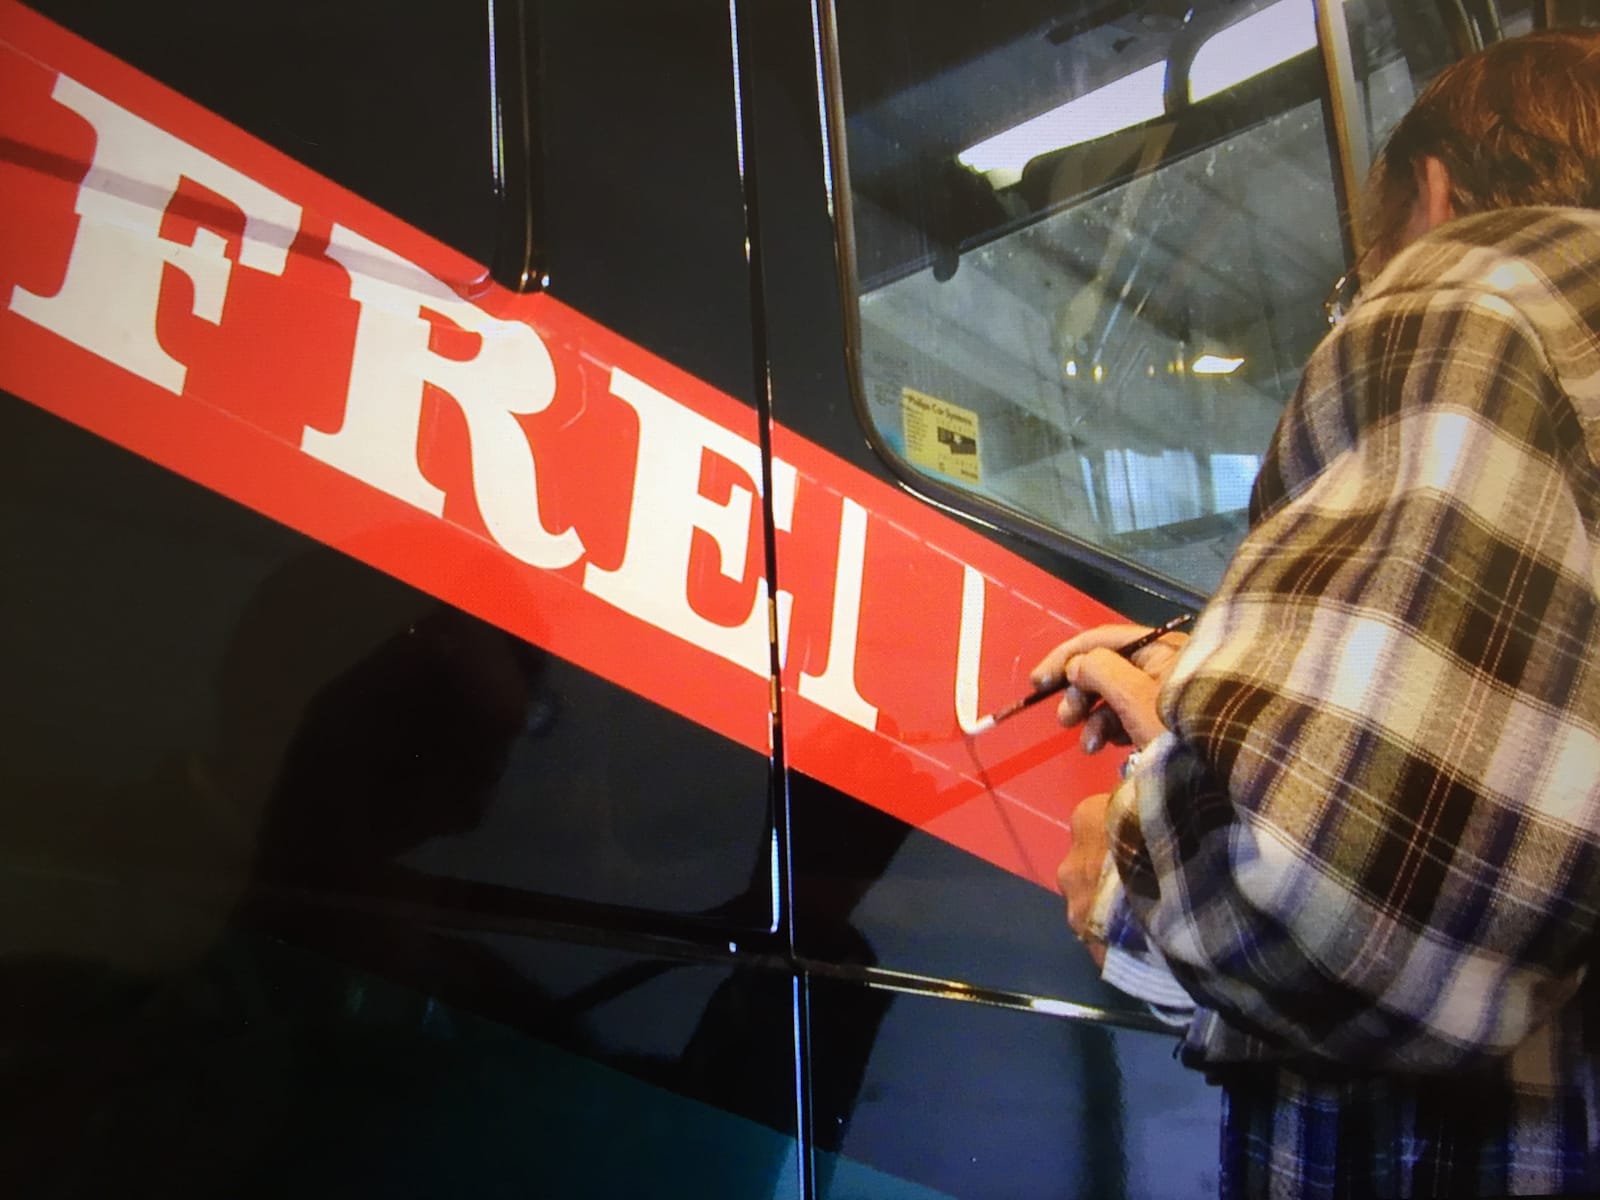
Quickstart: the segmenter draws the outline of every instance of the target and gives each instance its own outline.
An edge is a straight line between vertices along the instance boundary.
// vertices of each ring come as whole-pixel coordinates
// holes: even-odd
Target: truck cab
[[[892,0],[491,0],[446,4],[0,0],[0,717],[1,1176],[16,1196],[594,1197],[1189,1197],[1215,1193],[1218,1093],[1172,1060],[1183,1016],[1108,983],[1067,931],[1054,880],[1076,801],[1113,785],[1115,755],[1085,755],[1044,704],[979,734],[980,718],[1027,694],[1029,667],[1065,636],[1111,618],[1151,624],[1204,603],[1244,528],[1250,481],[1303,360],[1328,327],[1321,301],[1359,251],[1349,214],[1371,153],[1433,72],[1483,41],[1582,15],[1542,6],[1355,1],[951,5]]]

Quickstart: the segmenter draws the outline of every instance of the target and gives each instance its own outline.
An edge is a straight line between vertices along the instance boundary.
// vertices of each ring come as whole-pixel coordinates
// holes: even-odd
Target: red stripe
[[[616,368],[752,446],[757,432],[753,411],[549,297],[515,296],[484,281],[482,269],[13,2],[0,6],[0,382],[6,390],[531,641],[756,751],[769,751],[767,679],[595,593],[593,573],[623,565],[631,525],[654,499],[634,495],[642,420],[612,384]],[[786,745],[794,767],[1022,876],[1052,887],[1070,800],[1109,784],[1110,765],[1079,756],[1042,707],[969,742],[957,728],[953,696],[965,567],[985,576],[986,622],[978,687],[983,712],[1025,691],[1027,666],[1070,630],[1112,616],[1107,610],[946,516],[780,428],[773,449],[797,474],[793,515],[776,546],[780,588],[794,596],[785,671]],[[550,533],[571,527],[583,540],[583,556],[558,570],[526,565],[497,544],[479,494],[464,410],[435,388],[425,394],[415,453],[423,474],[446,498],[436,517],[302,451],[303,431],[338,432],[346,417],[360,307],[351,297],[351,274],[327,252],[334,224],[350,229],[448,283],[486,315],[535,331],[555,366],[555,395],[545,409],[516,416],[538,470],[538,514]],[[185,270],[168,264],[149,314],[161,348],[188,371],[178,395],[17,313],[16,290],[56,298],[82,226],[73,208],[98,143],[92,125],[52,97],[58,71],[303,209],[282,275],[237,264],[244,216],[230,198],[191,182],[165,198],[161,237],[185,244],[206,228],[228,239],[232,268],[219,324],[194,315],[196,290]],[[801,695],[801,676],[827,673],[845,501],[867,511],[853,687],[877,715],[870,731]],[[744,562],[720,562],[738,529],[694,529],[681,578],[664,578],[707,623],[730,627],[759,612],[760,522],[749,516]],[[727,505],[759,482],[738,462],[684,446],[706,505]],[[483,353],[484,337],[434,313],[431,353],[469,363]]]

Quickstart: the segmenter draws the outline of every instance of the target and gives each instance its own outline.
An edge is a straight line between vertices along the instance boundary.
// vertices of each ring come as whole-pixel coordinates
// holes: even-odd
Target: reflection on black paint
[[[1019,1178],[1036,1180],[1061,1200],[1118,1200],[1125,1195],[1122,1082],[1108,1029],[889,993],[877,993],[870,1014],[862,1014],[863,989],[822,984],[814,988],[812,1012],[818,1079],[817,1136],[831,1128],[830,1149],[963,1200],[1007,1197]],[[882,1036],[861,1045],[861,1016],[868,1015]],[[852,1079],[837,1079],[834,1064],[856,1064]],[[1005,1062],[1000,1071],[983,1069],[1002,1056]],[[997,1045],[1007,1046],[1013,1053],[996,1055]],[[819,1195],[830,1195],[825,1177]]]
[[[851,1196],[849,1162],[866,1161],[881,1171],[962,1200],[1014,1200],[1019,1194],[1062,1200],[1115,1200],[1125,1196],[1198,1197],[1215,1194],[1217,1122],[1213,1099],[1186,1087],[1169,1037],[977,1005],[909,995],[889,995],[868,1014],[878,1030],[862,1064],[856,1065],[860,988],[823,980],[812,987],[813,1060],[818,1070],[816,1133],[830,1125],[841,1157],[832,1164],[845,1181],[836,1189],[819,1169],[819,1196]],[[844,1063],[853,1076],[843,1082],[829,1077]]]
[[[332,180],[482,263],[491,261],[497,229],[489,107],[486,4],[397,5],[384,0],[346,0],[333,6],[316,0],[216,3],[205,0],[150,0],[135,5],[112,0],[30,0],[30,6]]]
[[[790,785],[794,815],[795,888],[801,952],[809,957],[861,966],[881,965],[891,969],[1106,1008],[1142,1010],[1135,1002],[1101,982],[1092,961],[1066,929],[1058,896],[802,775],[792,775]]]
[[[507,634],[433,603],[326,681],[326,663],[355,631],[345,618],[393,605],[388,583],[330,551],[314,550],[266,580],[223,658],[218,753],[208,772],[158,776],[102,808],[107,817],[158,818],[159,828],[226,828],[257,852],[206,859],[198,840],[179,858],[157,844],[136,856],[111,828],[83,831],[74,858],[0,875],[9,898],[67,908],[92,929],[51,953],[7,953],[0,965],[0,1175],[18,1196],[119,1196],[130,1179],[165,1197],[255,1196],[404,1197],[527,1195],[530,1188],[597,1197],[647,1187],[656,1195],[764,1194],[794,1176],[788,974],[645,959],[511,938],[494,941],[432,927],[424,915],[436,881],[394,861],[425,838],[477,827],[517,739],[553,736],[560,716],[543,687],[545,657]],[[697,1007],[668,1023],[693,1032],[680,1044],[618,1024],[606,1004],[673,974],[699,983],[665,993]],[[562,993],[562,961],[593,981]],[[443,1002],[441,996],[503,1019],[498,1026]],[[91,851],[99,877],[82,877]]]
[[[603,1055],[566,1050],[271,939],[232,930],[189,968],[141,978],[83,964],[7,964],[0,1027],[0,1171],[9,1195],[56,1200],[149,1195],[174,1200],[290,1196],[334,1200],[434,1200],[441,1197],[778,1196],[794,1174],[792,1138],[603,1065]],[[781,1014],[769,1014],[768,1026],[781,1029]]]
[[[540,691],[545,654],[496,628],[442,605],[430,605],[343,673],[315,689],[288,675],[295,642],[337,635],[342,605],[359,606],[375,575],[331,552],[313,554],[272,580],[247,614],[224,669],[224,744],[232,756],[254,763],[273,760],[279,732],[258,719],[267,696],[300,715],[273,775],[260,838],[259,868],[267,877],[293,884],[367,892],[390,877],[411,875],[394,861],[429,838],[472,831],[484,820],[516,739],[547,734],[556,722],[556,700]]]
[[[731,966],[473,931],[476,902],[511,898],[406,864],[418,843],[454,837],[476,855],[514,857],[532,883],[560,844],[506,844],[478,831],[508,786],[537,811],[595,829],[590,849],[604,856],[622,807],[595,813],[572,768],[603,759],[619,728],[651,743],[663,714],[540,651],[9,398],[0,407],[0,444],[17,453],[0,482],[0,544],[11,569],[0,592],[0,707],[11,731],[0,745],[0,1179],[9,1195],[52,1198],[126,1195],[129,1179],[164,1197],[441,1195],[624,1194],[670,1175],[687,1195],[752,1195],[794,1175],[790,974],[748,968],[730,1005]],[[707,755],[677,717],[669,753],[703,766],[698,785],[720,796],[685,833],[721,847],[731,815],[743,846],[764,849],[765,761],[746,752]],[[724,896],[758,878],[753,911],[769,911],[762,855],[715,855],[718,878],[689,884]],[[639,771],[623,798],[646,808],[655,800]],[[601,888],[605,858],[589,856]]]

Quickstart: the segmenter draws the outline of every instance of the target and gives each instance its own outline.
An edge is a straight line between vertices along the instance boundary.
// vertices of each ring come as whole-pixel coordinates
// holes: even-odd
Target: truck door
[[[1218,1096],[1174,1063],[1169,994],[1144,979],[1140,998],[1106,984],[1066,930],[1054,880],[1072,804],[1114,781],[1115,756],[1084,757],[1043,704],[986,733],[969,733],[980,717],[1027,693],[1027,669],[1063,637],[1112,613],[1150,623],[1203,603],[1243,530],[1249,489],[1276,418],[1327,323],[1321,302],[1353,253],[1345,217],[1367,153],[1455,48],[1432,5],[1342,5],[1318,22],[1312,4],[1068,6],[1025,2],[988,6],[837,2],[755,19],[770,59],[754,77],[775,476],[793,466],[789,492],[774,486],[776,578],[793,597],[783,644],[782,736],[797,960],[802,964],[816,1177],[824,1194],[834,1153],[953,1196],[1214,1194]],[[838,236],[841,286],[800,250],[800,231],[827,226]],[[820,180],[771,160],[775,143],[830,165]],[[828,122],[810,126],[807,89],[823,91]],[[819,63],[803,61],[810,32]]]

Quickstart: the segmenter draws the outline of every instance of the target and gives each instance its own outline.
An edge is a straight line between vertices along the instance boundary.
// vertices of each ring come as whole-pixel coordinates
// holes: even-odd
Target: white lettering
[[[622,563],[613,571],[586,565],[583,588],[625,611],[766,678],[770,673],[764,579],[757,579],[756,597],[747,616],[735,627],[709,621],[692,607],[688,592],[690,552],[696,528],[711,536],[719,551],[721,573],[739,581],[750,568],[748,537],[754,496],[750,488],[734,486],[725,505],[710,500],[698,490],[703,454],[713,452],[742,469],[752,481],[760,478],[760,448],[616,367],[611,372],[611,392],[634,408],[639,420],[639,442],[629,526]]]
[[[842,498],[840,531],[826,667],[822,675],[801,674],[797,690],[801,696],[868,730],[875,729],[878,710],[861,696],[856,683],[855,673],[862,593],[868,513],[854,500]]]
[[[452,293],[444,284],[398,255],[342,226],[334,225],[328,253],[351,274],[350,294],[360,305],[344,423],[334,434],[306,427],[300,445],[307,454],[438,517],[443,513],[445,494],[424,476],[417,461],[425,384],[444,390],[459,407],[468,428],[475,498],[486,527],[497,543],[520,561],[545,569],[564,568],[580,559],[585,548],[574,528],[551,533],[540,518],[535,459],[526,433],[515,415],[543,412],[553,400],[556,386],[553,362],[543,341],[528,325],[495,319]],[[429,349],[431,325],[420,313],[424,306],[482,338],[481,349],[467,362],[445,358]]]
[[[959,727],[969,735],[980,730],[983,726],[978,717],[979,683],[984,622],[986,581],[983,576],[971,566],[964,566],[963,582],[954,692],[954,705]]]
[[[90,122],[97,139],[91,168],[76,194],[75,211],[81,217],[62,286],[54,296],[42,297],[18,285],[8,301],[13,311],[85,349],[173,393],[182,393],[188,367],[168,354],[157,338],[156,319],[164,266],[170,263],[193,281],[193,314],[213,324],[220,323],[233,264],[225,255],[225,239],[201,227],[189,246],[159,236],[165,212],[185,176],[238,206],[246,218],[238,262],[255,270],[281,276],[301,216],[300,207],[62,75],[56,79],[52,98]]]

